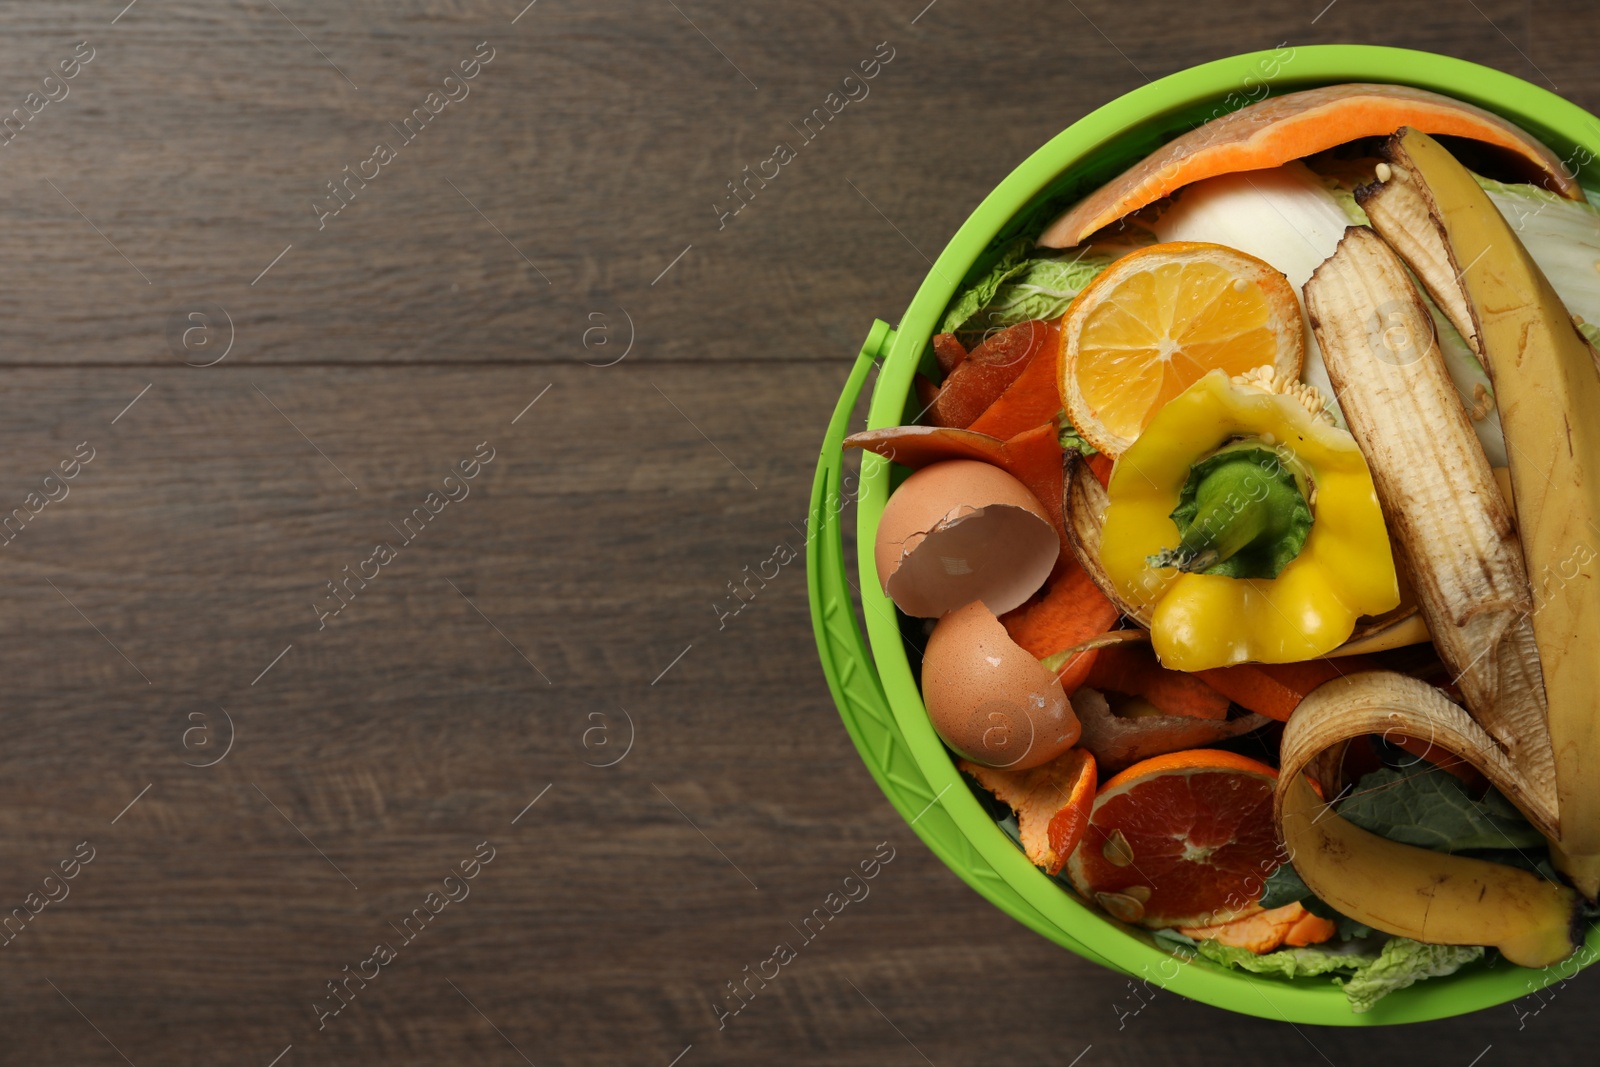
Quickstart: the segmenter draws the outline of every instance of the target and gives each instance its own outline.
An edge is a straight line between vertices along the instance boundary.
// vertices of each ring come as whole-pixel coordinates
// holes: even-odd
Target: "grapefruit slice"
[[[1114,775],[1099,791],[1082,841],[1067,862],[1066,873],[1079,894],[1121,920],[1154,928],[1216,926],[1255,912],[1264,879],[1283,860],[1271,809],[1277,772],[1269,766],[1225,750],[1195,749],[1153,757]]]
[[[1582,201],[1582,189],[1555,153],[1520,128],[1487,110],[1429,91],[1398,85],[1345,83],[1271,97],[1212,120],[1170,142],[1059,216],[1038,240],[1039,246],[1063,248],[1075,246],[1103,227],[1187,184],[1216,175],[1271,168],[1362,137],[1390,135],[1404,125],[1429,133],[1469,138],[1500,148],[1526,163],[1533,182],[1565,197]]]
[[[1268,364],[1283,381],[1298,381],[1304,357],[1304,330],[1299,300],[1286,278],[1269,264],[1235,249],[1203,242],[1171,242],[1153,245],[1116,260],[1077,297],[1063,320],[1060,393],[1075,429],[1101,452],[1114,457],[1126,450],[1160,408],[1214,368],[1232,377]]]

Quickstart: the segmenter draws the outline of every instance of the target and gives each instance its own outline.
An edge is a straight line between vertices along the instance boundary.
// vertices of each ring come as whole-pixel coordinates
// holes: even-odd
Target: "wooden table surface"
[[[1510,72],[1600,110],[1592,4],[1474,0],[1256,0],[1217,14],[1183,3],[846,2],[407,0],[334,5],[295,0],[86,0],[0,6],[0,113],[27,106],[0,154],[1,511],[32,515],[4,530],[0,632],[0,912],[20,911],[0,952],[0,1062],[7,1064],[875,1064],[1414,1063],[1574,1063],[1597,982],[1586,974],[1521,1024],[1511,1007],[1395,1032],[1303,1028],[1227,1014],[1168,994],[1118,1024],[1122,982],[1025,930],[968,889],[906,828],[862,766],[833,709],[812,644],[801,563],[787,566],[735,617],[718,620],[728,588],[803,524],[817,445],[856,348],[874,317],[898,318],[944,240],[1016,162],[1077,117],[1146,81],[1215,57],[1280,44],[1357,41],[1436,49]],[[893,854],[861,900],[722,1028],[712,1007],[861,861]],[[875,81],[735,216],[727,191],[874,51],[891,56]]]

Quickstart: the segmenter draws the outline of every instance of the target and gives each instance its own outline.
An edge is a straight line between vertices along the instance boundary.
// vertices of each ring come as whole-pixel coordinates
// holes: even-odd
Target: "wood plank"
[[[1220,54],[1289,41],[1381,39],[1440,47],[1544,81],[1479,14],[1447,29],[1427,5],[1400,5],[1406,16],[1372,27],[1350,3],[1333,7],[1314,27],[1297,3],[1258,4],[1237,27],[1149,26],[1133,11],[1018,9],[1006,28],[945,2],[910,27],[895,6],[830,3],[753,15],[707,4],[696,22],[762,86],[757,92],[670,6],[631,17],[558,5],[537,6],[513,27],[500,5],[417,4],[396,15],[370,4],[328,12],[290,6],[296,24],[361,87],[358,92],[268,5],[144,5],[104,28],[62,6],[0,12],[0,56],[20,69],[41,66],[81,35],[97,50],[62,102],[49,105],[5,152],[6,197],[0,208],[9,253],[0,264],[7,319],[0,358],[8,362],[152,363],[174,360],[168,322],[212,303],[232,316],[236,362],[579,361],[589,314],[627,309],[653,359],[844,359],[872,316],[897,317],[943,242],[1004,173],[1074,118],[1149,79]],[[311,203],[361,161],[484,40],[496,57],[429,125],[321,228]],[[793,128],[884,40],[896,58],[813,142]],[[722,229],[714,206],[781,141],[797,141],[797,158]],[[1600,102],[1581,58],[1532,50],[1579,104]],[[1540,46],[1562,47],[1561,25],[1582,25],[1582,5],[1542,5],[1534,28]],[[127,256],[126,260],[68,205],[67,197]],[[691,244],[694,248],[654,287],[656,275]]]

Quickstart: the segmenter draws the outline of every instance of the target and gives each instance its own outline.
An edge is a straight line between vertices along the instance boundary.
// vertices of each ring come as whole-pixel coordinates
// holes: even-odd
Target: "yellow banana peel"
[[[1304,288],[1306,307],[1352,433],[1360,444],[1431,639],[1461,689],[1465,710],[1425,683],[1387,671],[1340,678],[1315,690],[1296,710],[1284,732],[1275,809],[1294,867],[1314,893],[1342,912],[1383,931],[1436,943],[1495,945],[1512,963],[1539,968],[1568,957],[1581,942],[1581,906],[1600,889],[1600,664],[1591,633],[1600,612],[1600,577],[1591,566],[1600,537],[1600,363],[1534,262],[1465,168],[1431,138],[1405,128],[1383,150],[1390,167],[1383,180],[1357,192],[1375,230],[1353,227]],[[1376,732],[1416,737],[1475,766],[1550,839],[1552,858],[1576,889],[1515,868],[1398,844],[1364,831],[1336,815],[1342,755],[1350,738]],[[1497,484],[1447,372],[1407,265],[1418,275],[1490,371],[1510,456],[1510,493]]]
[[[1359,196],[1377,231],[1401,253],[1482,360],[1491,377],[1507,445],[1520,546],[1530,584],[1528,615],[1547,707],[1546,728],[1552,751],[1559,818],[1551,849],[1555,862],[1590,900],[1600,891],[1600,651],[1594,647],[1595,621],[1600,618],[1600,400],[1600,378],[1595,354],[1537,265],[1466,169],[1432,137],[1404,128],[1385,147],[1390,177]]]
[[[1511,963],[1534,968],[1547,966],[1568,957],[1580,943],[1581,900],[1575,891],[1522,869],[1393,842],[1352,825],[1315,793],[1305,772],[1310,768],[1326,798],[1338,798],[1337,769],[1347,740],[1367,733],[1397,733],[1427,739],[1441,751],[1467,757],[1498,750],[1477,723],[1430,685],[1393,672],[1365,672],[1334,680],[1315,690],[1296,710],[1284,732],[1275,810],[1287,854],[1304,883],[1332,908],[1375,929],[1429,943],[1496,946]],[[1518,772],[1502,754],[1488,761],[1486,773],[1515,802],[1520,786]]]

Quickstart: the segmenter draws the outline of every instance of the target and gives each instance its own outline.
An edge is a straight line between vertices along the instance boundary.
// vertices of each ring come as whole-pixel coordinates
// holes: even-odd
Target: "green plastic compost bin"
[[[1082,957],[1130,977],[1129,1011],[1160,989],[1229,1010],[1293,1023],[1373,1025],[1438,1019],[1497,1006],[1513,1019],[1539,1007],[1532,991],[1566,980],[1600,953],[1600,930],[1590,929],[1586,946],[1563,964],[1533,972],[1498,959],[1392,993],[1367,1014],[1353,1014],[1341,990],[1326,976],[1290,980],[1229,970],[1199,958],[1184,962],[1138,928],[1117,922],[1090,907],[1030,863],[965,784],[927,718],[892,602],[882,594],[872,551],[877,524],[892,487],[905,472],[875,455],[863,455],[858,488],[842,487],[841,445],[853,409],[877,367],[868,418],[869,428],[900,425],[914,415],[912,376],[931,350],[931,334],[959,282],[997,240],[1022,231],[1030,215],[1086,194],[1173,137],[1261,95],[1354,81],[1401,83],[1439,92],[1496,112],[1540,138],[1575,169],[1586,189],[1600,188],[1600,123],[1584,109],[1517,77],[1461,60],[1417,51],[1373,46],[1319,45],[1243,54],[1184,70],[1130,92],[1075,122],[1025,160],[986,197],[945,247],[895,329],[880,320],[872,325],[824,437],[812,496],[807,568],[815,636],[831,692],[857,750],[890,801],[939,858],[985,898],[1030,928]],[[858,578],[848,574],[843,556],[842,500],[857,496]],[[858,590],[870,645],[864,637],[851,598]]]

